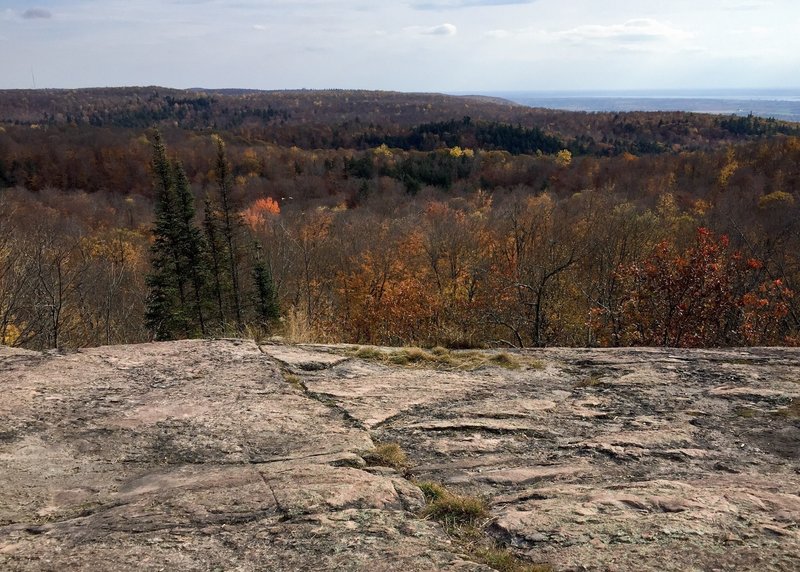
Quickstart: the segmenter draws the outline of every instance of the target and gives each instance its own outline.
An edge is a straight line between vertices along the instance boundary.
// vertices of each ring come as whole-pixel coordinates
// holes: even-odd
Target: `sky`
[[[708,89],[735,88],[800,88],[800,1],[796,0],[137,0],[0,0],[0,88],[63,88],[144,85],[217,88],[228,87],[265,89],[338,88],[436,92],[473,92],[573,90]]]

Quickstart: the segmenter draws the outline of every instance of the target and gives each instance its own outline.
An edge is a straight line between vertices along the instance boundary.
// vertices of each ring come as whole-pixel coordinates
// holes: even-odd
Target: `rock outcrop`
[[[800,570],[800,351],[785,349],[718,350],[540,350],[521,353],[517,370],[488,364],[469,371],[400,366],[357,357],[345,347],[258,345],[248,341],[218,340],[123,346],[45,354],[0,348],[0,570],[490,570],[472,559],[437,523],[417,517],[425,501],[414,480],[440,482],[454,491],[486,498],[493,516],[487,531],[523,558],[549,563],[557,570]],[[377,442],[399,443],[411,461],[406,473],[366,465],[364,458]]]

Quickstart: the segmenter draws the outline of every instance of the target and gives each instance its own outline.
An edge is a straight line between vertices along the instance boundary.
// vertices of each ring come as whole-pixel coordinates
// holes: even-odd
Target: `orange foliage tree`
[[[739,252],[731,250],[727,236],[716,237],[708,228],[698,228],[695,242],[680,253],[669,240],[661,241],[646,260],[619,269],[619,274],[629,293],[620,302],[619,312],[623,319],[622,345],[640,345],[686,347],[728,346],[741,344],[774,343],[779,340],[791,293],[779,282],[763,282],[761,263],[755,260],[745,260]],[[607,309],[597,309],[592,320],[600,338],[608,337],[604,320]]]
[[[247,209],[241,213],[243,220],[254,232],[264,226],[270,217],[280,213],[280,207],[278,203],[270,197],[256,199]]]

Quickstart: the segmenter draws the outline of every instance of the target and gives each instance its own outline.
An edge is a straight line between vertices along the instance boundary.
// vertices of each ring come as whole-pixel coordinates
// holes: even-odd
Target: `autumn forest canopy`
[[[0,343],[32,348],[75,347],[187,337],[278,334],[297,341],[462,347],[499,346],[672,346],[797,345],[800,341],[800,125],[761,118],[680,113],[581,113],[528,108],[493,98],[358,91],[184,91],[150,88],[0,91]]]

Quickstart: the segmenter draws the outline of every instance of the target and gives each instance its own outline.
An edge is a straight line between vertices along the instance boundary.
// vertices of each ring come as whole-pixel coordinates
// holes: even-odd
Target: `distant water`
[[[527,92],[492,92],[479,94],[500,97],[528,106],[575,111],[603,112],[652,111],[680,111],[732,115],[753,115],[791,121],[800,122],[800,90],[775,89],[771,90],[698,90],[632,91],[610,92],[597,91]]]

